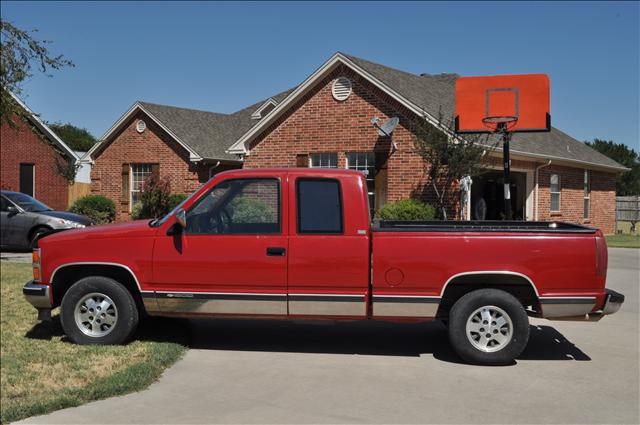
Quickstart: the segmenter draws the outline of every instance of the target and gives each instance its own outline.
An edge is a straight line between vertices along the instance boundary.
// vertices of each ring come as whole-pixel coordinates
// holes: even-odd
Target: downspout
[[[552,161],[548,160],[546,164],[544,164],[540,165],[535,168],[535,221],[539,221],[539,181],[538,183],[539,177],[539,170],[550,165],[551,165]]]

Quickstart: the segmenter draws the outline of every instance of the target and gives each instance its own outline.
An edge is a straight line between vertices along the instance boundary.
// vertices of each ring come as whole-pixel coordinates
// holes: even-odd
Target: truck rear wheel
[[[486,365],[502,365],[512,363],[516,357],[520,355],[526,346],[529,338],[529,324],[527,315],[521,303],[512,295],[504,291],[495,289],[480,289],[464,295],[454,304],[450,312],[448,330],[450,343],[458,355],[470,363]]]
[[[70,288],[63,297],[61,305],[61,320],[62,326],[68,338],[75,343],[85,345],[89,344],[98,345],[120,344],[126,341],[136,329],[139,320],[136,304],[131,294],[123,285],[112,279],[99,276],[82,278]]]

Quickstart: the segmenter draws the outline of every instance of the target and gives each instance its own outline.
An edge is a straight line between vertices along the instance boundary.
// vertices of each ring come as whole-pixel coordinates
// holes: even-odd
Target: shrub
[[[244,197],[237,197],[230,204],[233,210],[233,223],[266,223],[275,221],[273,213],[263,201],[256,199]]]
[[[175,207],[189,197],[185,194],[181,194],[175,193],[170,195],[169,194],[168,207],[168,212],[172,211]]]
[[[433,205],[413,199],[408,199],[400,201],[388,203],[376,212],[376,218],[383,220],[433,220],[436,216],[436,209]]]
[[[93,220],[98,224],[108,223],[114,221],[116,216],[116,207],[114,202],[110,199],[101,195],[89,195],[76,200],[74,203],[69,209],[70,212],[87,216]]]
[[[158,218],[163,216],[170,211],[169,207],[170,197],[170,182],[168,178],[159,178],[153,174],[144,181],[140,198],[139,205],[134,205],[132,209],[132,218],[137,219],[143,219]]]

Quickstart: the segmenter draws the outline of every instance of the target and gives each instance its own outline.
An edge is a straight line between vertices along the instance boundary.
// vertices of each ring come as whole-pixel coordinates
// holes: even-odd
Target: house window
[[[552,174],[550,180],[550,184],[551,204],[550,208],[551,212],[560,212],[561,185],[560,176],[556,174]]]
[[[356,152],[352,153],[347,153],[347,169],[357,170],[363,172],[367,185],[367,190],[370,208],[372,209],[372,214],[375,207],[375,177],[376,179],[375,170],[375,156],[373,152]]]
[[[152,172],[152,164],[131,164],[131,171],[130,173],[131,177],[130,192],[131,196],[130,201],[130,207],[132,208],[136,203],[140,201],[141,195],[143,189],[144,183],[147,178],[151,176]]]
[[[310,155],[310,166],[314,168],[337,168],[338,164],[337,163],[337,153],[333,152],[331,153],[314,153]]]
[[[584,172],[584,198],[583,200],[584,204],[583,211],[584,215],[582,216],[586,219],[589,218],[590,210],[590,173],[587,169]]]

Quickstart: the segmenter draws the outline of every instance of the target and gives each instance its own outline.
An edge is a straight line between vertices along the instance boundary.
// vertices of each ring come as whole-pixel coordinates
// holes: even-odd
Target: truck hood
[[[128,222],[115,224],[99,225],[79,229],[67,230],[51,234],[42,238],[41,241],[45,244],[65,241],[78,240],[112,238],[124,238],[147,237],[155,235],[157,228],[148,226],[149,220],[140,220],[138,221]]]

